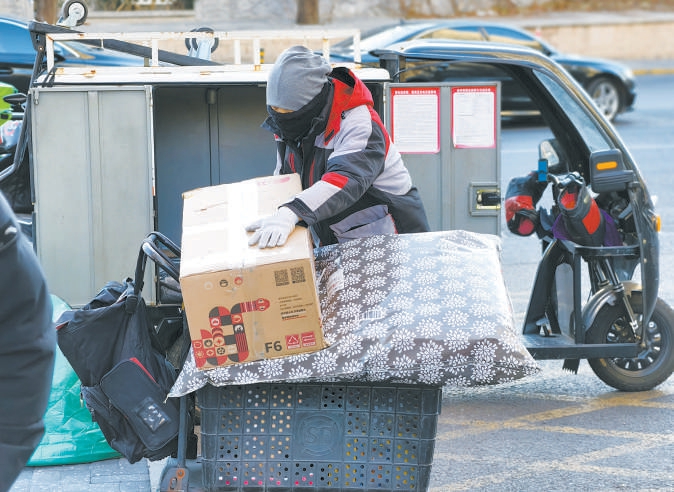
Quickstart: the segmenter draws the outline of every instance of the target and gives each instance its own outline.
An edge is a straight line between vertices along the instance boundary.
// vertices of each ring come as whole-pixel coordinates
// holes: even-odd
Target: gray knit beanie
[[[328,79],[326,75],[332,71],[329,64],[322,56],[315,54],[306,47],[298,45],[288,48],[278,57],[269,75],[266,90],[266,101],[267,105],[294,111],[299,110],[320,93]]]

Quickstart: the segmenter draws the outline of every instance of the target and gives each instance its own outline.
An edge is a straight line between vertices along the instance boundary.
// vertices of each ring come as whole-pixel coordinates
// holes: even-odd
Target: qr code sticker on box
[[[289,279],[288,271],[284,269],[285,270],[275,270],[274,273],[275,282],[276,286],[280,286],[289,285],[290,282]]]
[[[305,272],[303,267],[296,267],[290,269],[291,276],[293,284],[306,282]]]

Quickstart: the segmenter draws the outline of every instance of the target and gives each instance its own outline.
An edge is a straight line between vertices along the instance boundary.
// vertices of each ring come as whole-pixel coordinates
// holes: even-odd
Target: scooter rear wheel
[[[665,381],[674,371],[674,311],[662,299],[657,299],[653,315],[644,330],[645,343],[641,352],[634,358],[600,358],[587,360],[593,371],[605,384],[622,391],[644,391],[649,390]],[[614,343],[634,341],[633,336],[623,309],[618,305],[612,306],[608,304],[601,309],[587,333],[586,338],[587,343]],[[640,319],[643,311],[642,293],[633,291],[630,297],[630,303],[635,315]]]

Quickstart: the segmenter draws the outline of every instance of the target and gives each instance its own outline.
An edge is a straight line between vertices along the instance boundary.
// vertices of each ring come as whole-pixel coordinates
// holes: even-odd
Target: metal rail
[[[159,41],[186,39],[218,39],[220,43],[230,41],[234,43],[234,65],[242,64],[241,47],[241,41],[251,41],[253,48],[253,64],[258,65],[262,64],[260,49],[261,40],[303,39],[306,44],[309,40],[321,39],[322,43],[322,54],[329,62],[330,56],[330,41],[336,39],[343,39],[353,37],[354,55],[354,63],[360,63],[360,31],[356,29],[342,30],[301,30],[229,31],[201,32],[194,31],[182,32],[140,32],[118,33],[50,32],[45,34],[45,46],[47,65],[47,70],[51,71],[55,65],[54,46],[54,41],[96,41],[115,40],[139,44],[151,48],[150,66],[159,66]]]

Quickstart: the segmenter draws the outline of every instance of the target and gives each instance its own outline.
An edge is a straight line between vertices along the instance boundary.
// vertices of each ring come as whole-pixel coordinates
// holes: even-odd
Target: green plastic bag
[[[42,466],[85,463],[120,457],[121,455],[110,447],[97,424],[92,421],[90,413],[80,395],[80,380],[57,345],[52,386],[45,417],[45,435],[26,466]],[[62,313],[71,308],[63,301],[52,294],[53,318],[55,321]]]

